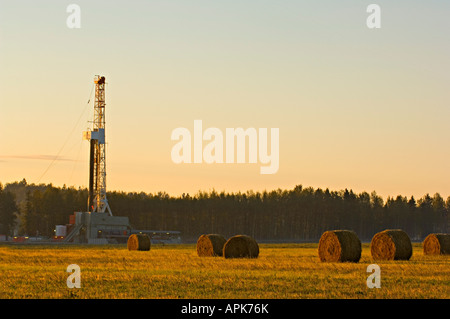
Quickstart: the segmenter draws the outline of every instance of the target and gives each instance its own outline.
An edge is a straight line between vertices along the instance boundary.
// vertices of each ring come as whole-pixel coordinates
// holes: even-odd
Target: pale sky
[[[82,140],[82,132],[88,129],[93,116],[93,103],[87,104],[95,75],[104,75],[108,83],[106,89],[107,189],[153,193],[163,190],[172,195],[213,190],[231,192],[253,190],[290,189],[296,185],[370,192],[375,191],[384,197],[399,195],[420,197],[438,192],[444,197],[450,196],[450,62],[450,2],[442,0],[366,1],[357,0],[277,1],[256,0],[224,1],[98,1],[0,0],[0,180],[3,184],[26,178],[29,183],[52,183],[58,186],[88,186],[89,143]],[[174,164],[171,158],[171,131],[182,126],[193,132],[193,120],[202,120],[204,129],[214,126],[225,132],[226,128],[279,128],[279,170],[275,175],[260,175],[260,164]],[[81,7],[81,29],[71,29],[66,26],[67,6],[73,2]],[[381,29],[368,29],[366,7],[373,2],[381,6]]]

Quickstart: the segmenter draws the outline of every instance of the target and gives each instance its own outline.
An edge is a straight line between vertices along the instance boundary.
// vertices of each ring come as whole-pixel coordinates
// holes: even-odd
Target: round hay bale
[[[436,233],[432,233],[434,234],[429,234],[425,239],[423,243],[423,251],[425,255],[441,255],[450,254],[450,234]]]
[[[361,242],[355,232],[347,230],[334,230],[332,231],[327,231],[323,233],[320,239],[318,247],[318,253],[319,257],[322,262],[359,262],[362,250]]]
[[[219,234],[205,234],[200,236],[197,242],[197,252],[198,256],[202,257],[206,257],[223,256],[223,248],[226,242],[226,238]]]
[[[151,244],[150,237],[146,234],[133,234],[129,236],[127,243],[127,247],[129,251],[149,251],[151,246]]]
[[[371,254],[374,259],[379,260],[409,260],[412,255],[412,245],[409,236],[403,231],[399,229],[395,229],[391,230],[387,229],[374,235],[371,242]]]
[[[259,254],[259,247],[256,241],[252,238],[246,235],[237,235],[230,238],[225,244],[223,248],[223,256],[226,258],[257,258]]]

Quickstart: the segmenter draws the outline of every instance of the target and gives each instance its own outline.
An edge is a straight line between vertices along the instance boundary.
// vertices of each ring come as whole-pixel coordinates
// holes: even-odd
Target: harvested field
[[[371,256],[369,244],[363,242],[361,260],[357,263],[321,263],[317,254],[318,248],[316,244],[259,244],[260,253],[257,259],[200,258],[197,254],[195,244],[183,245],[153,245],[150,253],[130,253],[125,245],[109,246],[63,246],[5,245],[0,247],[0,298],[108,298],[181,298],[185,299],[202,298],[269,298],[281,299],[294,298],[450,298],[450,255],[431,256],[423,254],[422,243],[413,244],[414,255],[407,261],[374,261]],[[381,269],[381,289],[367,289],[366,280],[369,275],[366,271],[368,264],[377,263]],[[66,283],[68,276],[66,269],[69,264],[79,264],[81,272],[81,289],[68,289]]]

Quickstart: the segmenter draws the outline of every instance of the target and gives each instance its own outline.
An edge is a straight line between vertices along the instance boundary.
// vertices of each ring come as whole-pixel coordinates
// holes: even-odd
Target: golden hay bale
[[[223,256],[226,258],[257,258],[259,254],[259,247],[256,241],[252,238],[246,235],[237,235],[230,238],[225,244],[223,248]]]
[[[347,230],[334,230],[332,231],[327,231],[323,233],[320,239],[318,247],[318,253],[319,257],[322,262],[358,262],[361,257],[361,243],[355,232]]]
[[[150,237],[146,234],[133,234],[129,236],[127,243],[128,250],[133,251],[149,251],[151,246],[151,244]]]
[[[409,260],[412,255],[412,245],[409,236],[403,231],[399,229],[389,229],[378,233],[373,236],[371,243],[371,254],[374,259],[379,260]]]
[[[423,243],[423,251],[425,255],[439,255],[450,254],[450,234],[436,233],[432,234],[429,234],[425,239]]]
[[[198,256],[203,257],[223,256],[223,248],[226,242],[226,238],[219,234],[205,234],[200,236],[197,242],[197,252]]]

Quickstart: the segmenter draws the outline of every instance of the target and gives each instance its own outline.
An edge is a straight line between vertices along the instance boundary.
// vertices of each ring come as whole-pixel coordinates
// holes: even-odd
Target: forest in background
[[[115,216],[128,216],[133,229],[158,230],[173,230],[180,231],[184,241],[195,241],[201,234],[218,233],[228,237],[238,234],[246,234],[260,241],[318,241],[324,231],[338,229],[354,230],[362,241],[370,241],[374,234],[385,229],[403,229],[414,241],[422,241],[429,233],[440,232],[448,232],[448,221],[450,213],[450,196],[445,200],[437,193],[431,196],[427,194],[417,200],[413,197],[408,198],[404,196],[389,197],[385,200],[374,192],[362,192],[358,194],[348,189],[336,191],[299,185],[290,190],[276,190],[260,192],[231,193],[211,191],[207,192],[200,191],[194,195],[184,194],[175,198],[162,191],[156,194],[112,191],[107,193],[108,202]],[[25,179],[21,181],[0,185],[0,234],[38,236],[52,236],[56,225],[64,225],[68,223],[70,215],[77,211],[86,211],[88,190],[84,188],[56,187],[51,184],[28,184]]]

